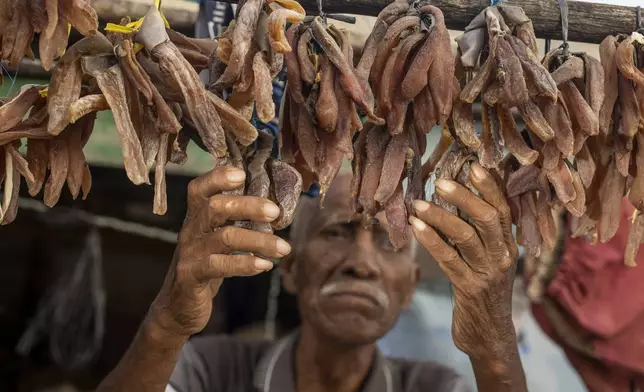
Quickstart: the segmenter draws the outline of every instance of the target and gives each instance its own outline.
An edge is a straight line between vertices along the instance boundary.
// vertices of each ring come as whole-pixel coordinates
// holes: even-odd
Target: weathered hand
[[[452,282],[454,291],[453,338],[456,346],[475,360],[497,355],[502,356],[508,347],[516,346],[511,314],[512,289],[518,251],[517,246],[512,236],[510,210],[501,190],[488,172],[476,163],[471,166],[470,181],[480,194],[480,198],[463,186],[453,181],[437,180],[435,184],[439,195],[470,217],[473,227],[435,204],[422,201],[415,201],[416,217],[409,217],[416,238],[431,254]],[[447,244],[436,232],[441,233],[453,243],[454,247]]]
[[[273,264],[269,261],[252,255],[257,254],[271,258],[280,258],[291,252],[289,244],[274,235],[252,231],[232,226],[231,221],[248,220],[259,222],[271,222],[279,216],[280,208],[268,200],[256,197],[224,195],[220,193],[241,187],[245,179],[245,173],[233,167],[220,167],[192,181],[188,188],[188,206],[186,219],[180,232],[173,262],[160,292],[151,308],[149,318],[166,333],[187,337],[201,331],[206,325],[212,313],[212,300],[220,288],[223,278],[237,276],[252,276],[271,269]],[[231,254],[239,251],[247,254]]]

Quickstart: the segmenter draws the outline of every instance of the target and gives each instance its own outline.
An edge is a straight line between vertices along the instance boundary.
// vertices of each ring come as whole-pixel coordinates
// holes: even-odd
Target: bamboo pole
[[[637,8],[621,6],[575,1],[569,1],[569,41],[593,43],[600,43],[606,36],[621,33],[630,33],[636,29]],[[536,34],[539,38],[562,39],[561,32],[560,12],[556,0],[519,0],[506,2],[510,5],[521,6],[532,20]],[[447,28],[454,30],[462,30],[481,10],[490,5],[490,0],[431,0],[431,4],[436,6],[444,12]],[[339,13],[358,14],[376,16],[391,0],[323,0],[324,11],[330,13]],[[317,13],[317,0],[298,0],[309,11]]]

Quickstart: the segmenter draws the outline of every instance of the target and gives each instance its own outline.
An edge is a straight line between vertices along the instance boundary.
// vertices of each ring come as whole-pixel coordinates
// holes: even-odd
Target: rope
[[[92,214],[81,210],[63,207],[58,207],[53,210],[36,200],[21,197],[19,201],[19,205],[21,209],[37,212],[43,214],[42,218],[54,224],[67,224],[82,221],[94,227],[108,229],[124,233],[161,241],[173,244],[177,244],[178,233],[171,231],[132,222],[126,221],[111,217]]]
[[[265,317],[265,339],[271,341],[275,339],[277,335],[276,332],[276,324],[278,309],[278,302],[281,289],[281,269],[275,269],[272,273],[269,291],[267,301],[267,309]]]
[[[36,314],[19,340],[16,350],[21,356],[27,356],[38,343],[47,337],[49,341],[49,352],[55,364],[67,371],[77,371],[85,368],[96,359],[101,351],[105,328],[105,292],[102,280],[102,257],[100,235],[97,227],[92,227],[85,239],[85,244],[75,265],[60,278],[41,298]]]
[[[567,0],[557,0],[561,13],[562,32],[562,36],[563,42],[561,46],[563,49],[563,55],[567,57],[569,54],[568,31],[568,25],[569,27],[568,18],[568,7]]]

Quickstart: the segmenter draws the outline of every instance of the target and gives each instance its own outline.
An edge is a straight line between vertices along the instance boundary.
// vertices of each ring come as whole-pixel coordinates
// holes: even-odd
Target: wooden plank
[[[569,1],[569,40],[578,42],[599,43],[607,36],[619,33],[630,33],[636,29],[636,9],[632,7],[619,6],[576,1]],[[562,39],[559,9],[556,0],[516,0],[507,4],[521,6],[532,20],[538,38]],[[462,30],[481,10],[490,5],[489,0],[432,0],[431,4],[436,6],[444,12],[447,28],[455,30]],[[374,16],[391,1],[387,0],[323,0],[324,11],[330,13],[343,13],[369,15]],[[317,13],[317,0],[299,0],[308,11]]]
[[[135,19],[145,15],[153,3],[153,0],[91,0],[90,2],[97,12],[100,19],[111,22],[118,22],[124,17],[128,16]],[[171,26],[175,29],[179,29],[188,27],[193,29],[196,22],[199,9],[199,3],[193,1],[181,0],[164,0],[162,4],[162,9]]]

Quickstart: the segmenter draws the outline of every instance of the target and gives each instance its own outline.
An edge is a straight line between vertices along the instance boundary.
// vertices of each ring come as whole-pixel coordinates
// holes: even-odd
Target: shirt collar
[[[254,375],[254,385],[258,392],[295,392],[293,355],[298,336],[297,331],[280,340],[265,353],[260,360]],[[384,356],[377,347],[375,359],[364,386],[362,392],[402,392],[400,380],[394,366]]]

